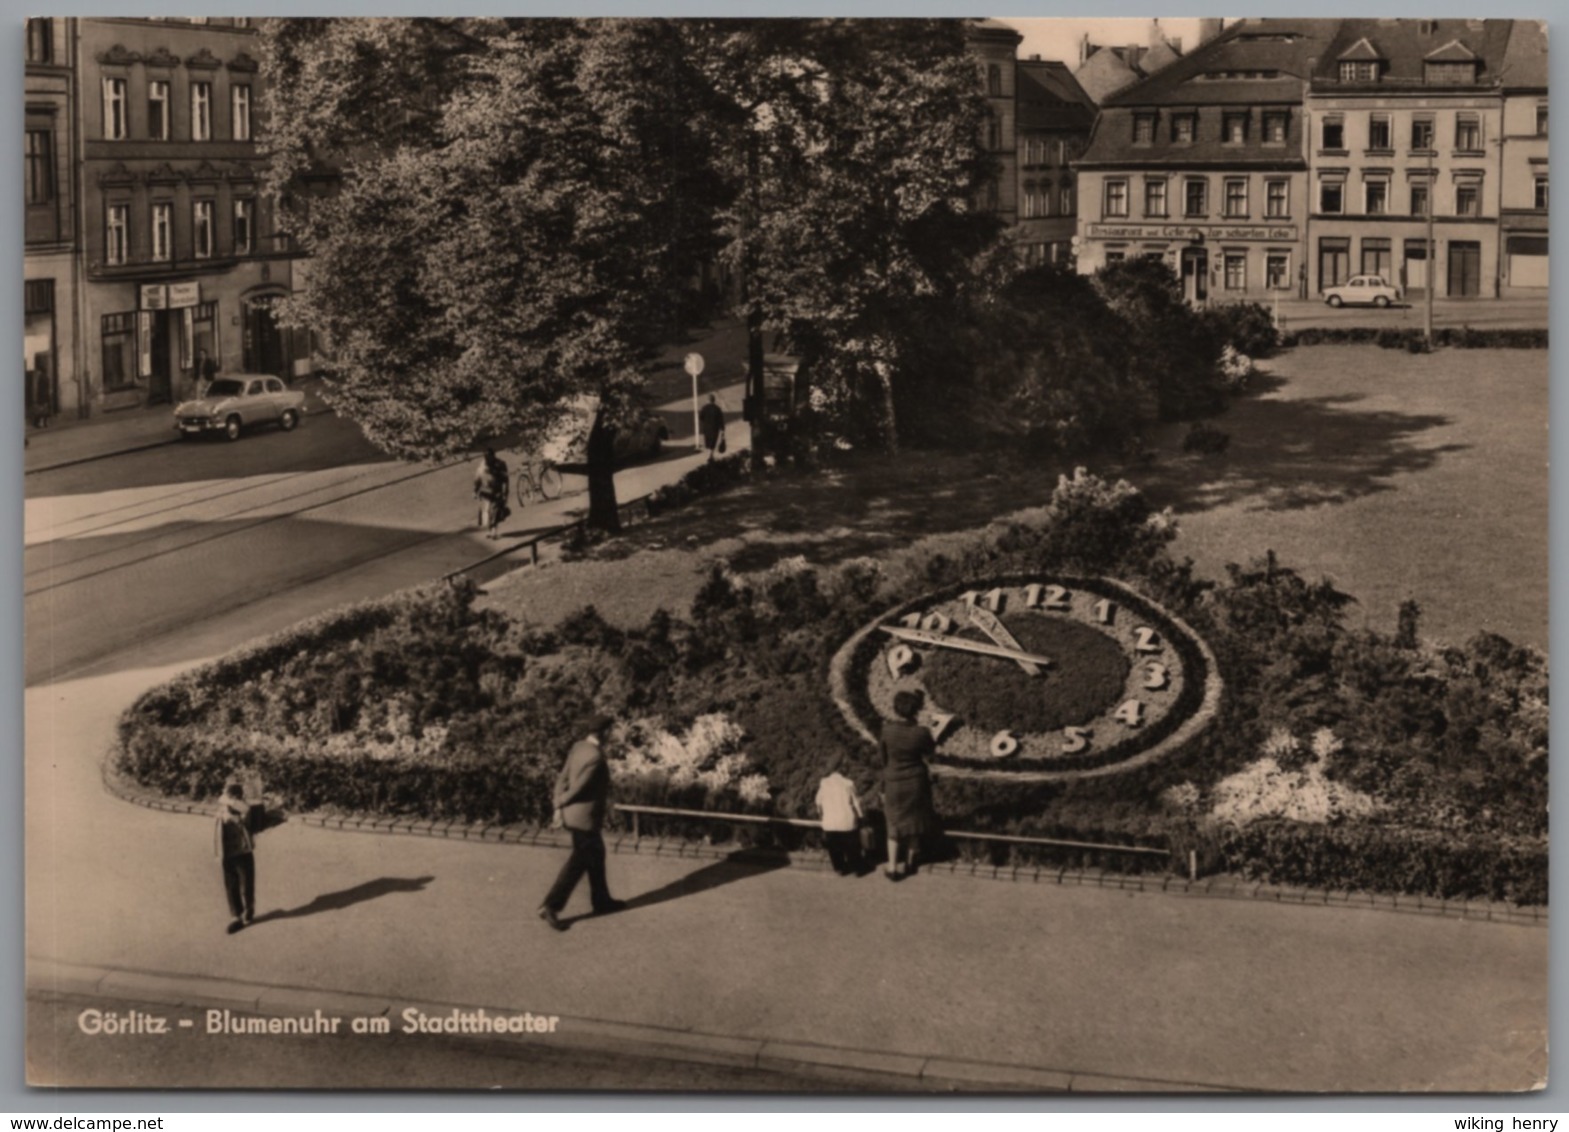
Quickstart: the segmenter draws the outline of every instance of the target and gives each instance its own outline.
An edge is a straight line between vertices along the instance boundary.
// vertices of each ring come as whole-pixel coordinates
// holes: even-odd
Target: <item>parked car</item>
[[[260,424],[275,423],[286,432],[295,429],[306,411],[304,393],[288,389],[280,379],[271,375],[236,374],[218,377],[209,383],[198,398],[180,403],[174,410],[175,427],[185,439],[219,431],[230,441],[238,440],[244,428]]]
[[[1341,285],[1324,289],[1325,302],[1332,307],[1339,307],[1343,305],[1371,305],[1382,308],[1399,301],[1401,297],[1400,291],[1379,275],[1357,275]]]

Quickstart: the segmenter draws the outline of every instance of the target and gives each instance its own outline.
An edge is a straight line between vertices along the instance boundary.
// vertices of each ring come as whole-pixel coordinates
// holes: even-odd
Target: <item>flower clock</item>
[[[851,727],[872,743],[899,690],[920,691],[924,705],[918,721],[933,730],[940,772],[1037,780],[1111,773],[1153,760],[1187,742],[1206,725],[1218,706],[1221,686],[1213,654],[1189,627],[1129,587],[1105,578],[1014,577],[988,579],[931,593],[891,611],[858,630],[835,656],[832,667],[836,698]]]

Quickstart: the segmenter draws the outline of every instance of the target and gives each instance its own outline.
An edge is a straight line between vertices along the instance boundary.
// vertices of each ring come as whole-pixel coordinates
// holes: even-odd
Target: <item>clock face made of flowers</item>
[[[874,743],[883,719],[894,719],[893,700],[897,691],[920,691],[924,703],[917,721],[931,729],[937,742],[936,770],[947,774],[1037,780],[1111,773],[1149,762],[1191,739],[1212,718],[1222,692],[1214,657],[1195,632],[1147,598],[1116,582],[1098,578],[1026,577],[985,580],[932,593],[889,612],[855,633],[834,658],[833,677],[839,708],[856,731]]]

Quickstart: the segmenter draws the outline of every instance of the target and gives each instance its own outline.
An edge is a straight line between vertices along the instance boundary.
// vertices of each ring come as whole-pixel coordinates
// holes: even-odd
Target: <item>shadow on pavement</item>
[[[430,875],[416,878],[380,878],[337,892],[317,896],[308,904],[292,909],[271,911],[256,918],[254,924],[302,917],[325,912],[336,911],[383,896],[403,892],[422,892],[435,878]]]
[[[754,850],[739,850],[694,872],[661,887],[628,899],[622,913],[635,911],[703,892],[789,866],[789,858],[782,853]],[[566,926],[592,916],[592,912],[561,919]]]

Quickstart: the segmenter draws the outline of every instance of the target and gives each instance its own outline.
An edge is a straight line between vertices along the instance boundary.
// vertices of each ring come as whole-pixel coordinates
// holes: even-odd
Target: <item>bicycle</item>
[[[562,475],[556,466],[548,460],[525,461],[520,467],[514,479],[517,500],[520,506],[526,506],[535,498],[548,501],[559,497],[562,487]]]

